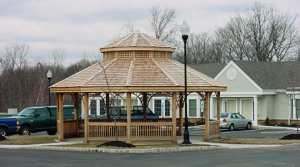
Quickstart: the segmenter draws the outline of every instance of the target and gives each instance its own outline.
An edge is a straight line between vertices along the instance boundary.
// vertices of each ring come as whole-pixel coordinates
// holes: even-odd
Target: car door
[[[247,122],[248,123],[246,118],[240,114],[237,113],[236,116],[238,117],[239,123],[239,128],[245,128],[247,126]]]
[[[234,113],[233,112],[230,116],[230,124],[234,124],[235,129],[236,128],[239,128],[239,126],[236,114]]]
[[[35,127],[32,127],[38,131],[41,131],[46,129],[49,128],[50,124],[50,115],[48,110],[46,109],[48,108],[37,108],[36,110],[35,108],[34,115],[34,121],[33,126]]]

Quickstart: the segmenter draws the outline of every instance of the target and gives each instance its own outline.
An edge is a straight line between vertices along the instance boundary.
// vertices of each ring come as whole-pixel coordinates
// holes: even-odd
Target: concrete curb
[[[109,153],[131,153],[135,154],[146,153],[161,153],[178,152],[197,151],[218,149],[221,147],[215,146],[187,146],[169,147],[163,148],[165,147],[149,148],[129,148],[131,149],[125,148],[92,148],[72,147],[68,147],[48,146],[41,146],[21,147],[1,147],[0,145],[0,148],[11,149],[21,149],[40,150],[60,151],[65,151],[84,152],[90,152]]]
[[[292,130],[297,131],[297,128],[293,127],[289,127],[275,126],[266,126],[260,125],[256,127],[259,129],[277,129],[288,130]],[[300,131],[300,128],[299,129]]]

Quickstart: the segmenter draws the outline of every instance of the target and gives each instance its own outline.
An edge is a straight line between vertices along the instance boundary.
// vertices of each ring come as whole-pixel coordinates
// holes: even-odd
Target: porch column
[[[56,96],[57,106],[57,123],[58,139],[59,141],[63,141],[64,139],[64,116],[63,109],[64,97],[62,93],[58,93]]]
[[[88,93],[85,93],[83,97],[83,104],[84,120],[84,142],[87,143],[88,143],[88,139],[89,133],[88,129],[90,128],[88,128],[89,124],[88,126],[89,122],[88,118],[89,106],[89,98]]]
[[[177,137],[176,130],[177,132],[176,125],[176,117],[177,105],[176,101],[177,103],[177,93],[173,93],[172,96],[172,126],[173,124],[172,132],[173,142],[176,143],[177,143]]]
[[[179,134],[177,135],[181,136],[182,134],[183,120],[183,98],[182,93],[180,93],[179,98]]]
[[[78,117],[79,113],[79,95],[78,93],[74,93],[73,95],[72,93],[73,108],[73,113],[75,124],[75,131],[77,136],[79,136],[79,115]]]
[[[131,116],[132,104],[131,93],[127,93],[127,100],[126,98],[127,102],[127,106],[126,104],[127,112],[127,142],[130,143],[131,141]]]
[[[253,106],[254,104],[253,109],[254,112],[253,115],[254,113],[253,118],[253,122],[254,126],[257,126],[258,124],[258,110],[257,112],[258,106],[258,101],[257,96],[254,96],[253,99]]]
[[[218,135],[220,135],[220,129],[219,131],[220,127],[220,119],[221,105],[221,101],[220,92],[216,92],[217,107],[217,119],[216,117],[217,121],[217,127]]]
[[[205,125],[204,140],[208,140],[209,138],[210,132],[209,134],[210,130],[210,100],[211,92],[205,92],[205,112],[204,110]]]

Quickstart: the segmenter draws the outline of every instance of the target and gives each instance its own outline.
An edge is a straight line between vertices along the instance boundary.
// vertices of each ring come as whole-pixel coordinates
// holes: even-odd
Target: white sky
[[[117,36],[126,24],[130,23],[134,25],[136,29],[148,33],[150,32],[148,20],[149,10],[154,6],[173,8],[177,11],[177,20],[180,24],[184,19],[190,25],[191,31],[196,33],[205,32],[211,33],[219,27],[224,25],[231,17],[239,13],[247,12],[251,6],[256,1],[252,0],[129,0],[64,0],[0,0],[0,52],[2,52],[4,47],[18,43],[23,44],[29,44],[31,59],[35,61],[48,61],[48,56],[52,51],[57,49],[64,50],[65,58],[65,65],[76,61],[85,55],[93,57],[97,56],[97,49]],[[261,2],[271,5],[280,11],[292,15],[299,15],[300,0],[257,0]],[[300,29],[300,23],[298,18],[296,22],[298,29]]]

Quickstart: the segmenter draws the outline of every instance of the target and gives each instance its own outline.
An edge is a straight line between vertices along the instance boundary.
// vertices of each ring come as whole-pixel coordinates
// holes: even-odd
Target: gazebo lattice
[[[80,97],[82,96],[84,119],[84,137],[86,142],[93,140],[110,140],[115,137],[130,142],[134,140],[168,140],[177,141],[176,134],[178,124],[179,134],[181,134],[182,126],[182,95],[184,91],[184,65],[172,59],[171,56],[175,49],[167,44],[142,33],[132,33],[111,43],[100,49],[103,55],[103,60],[94,64],[79,72],[55,84],[50,87],[51,92],[57,94],[57,113],[58,117],[57,121],[58,137],[62,141],[65,137],[79,133],[78,130],[80,125],[79,114],[79,107]],[[195,92],[204,97],[205,101],[205,131],[204,135],[206,139],[212,136],[219,136],[220,102],[220,92],[226,90],[226,86],[203,74],[193,69],[188,67],[187,72],[188,85],[187,89],[189,93]],[[149,121],[145,120],[135,121],[131,119],[132,107],[132,93],[139,93],[143,98],[143,109],[146,110],[146,102],[149,97],[147,95],[155,93],[160,94],[168,94],[171,98],[171,120],[167,120]],[[126,103],[127,117],[126,121],[121,121],[113,122],[108,120],[99,122],[92,121],[88,114],[89,108],[89,97],[93,94],[104,94],[106,99],[106,112],[109,112],[109,99],[113,93],[124,94],[126,98]],[[68,94],[72,96],[74,107],[74,121],[64,121],[63,106],[64,96]],[[209,110],[211,93],[215,93],[217,100],[217,117],[216,121],[210,121]],[[179,110],[179,123],[176,125],[176,114]]]

